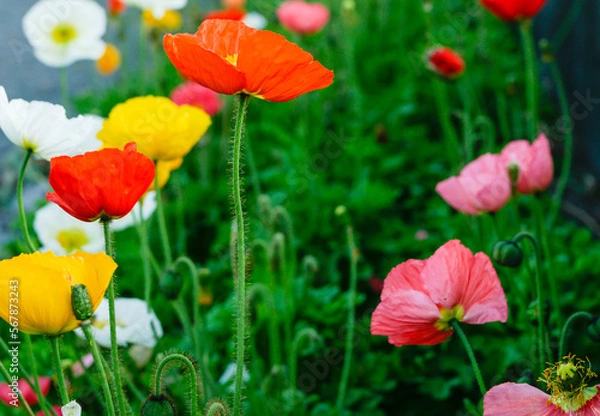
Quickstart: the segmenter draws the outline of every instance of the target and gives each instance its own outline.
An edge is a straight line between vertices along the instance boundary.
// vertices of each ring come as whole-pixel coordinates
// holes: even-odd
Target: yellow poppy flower
[[[93,254],[78,251],[69,256],[56,256],[53,252],[22,254],[11,259],[0,261],[0,317],[14,327],[25,333],[54,335],[74,330],[81,324],[76,318],[71,305],[71,287],[76,284],[83,284],[87,288],[94,310],[99,306],[117,265],[110,257],[103,253]]]
[[[171,172],[177,169],[181,166],[183,162],[183,158],[179,158],[174,160],[166,161],[158,161],[156,164],[156,174],[158,179],[158,183],[160,188],[164,187],[170,177]],[[153,182],[148,191],[154,190],[154,184]]]
[[[160,30],[176,30],[180,28],[182,23],[182,17],[180,13],[172,10],[167,10],[161,18],[157,19],[153,14],[151,10],[144,10],[142,14],[142,18],[143,22],[147,27],[154,28]]]
[[[138,151],[144,154],[154,161],[168,161],[184,157],[200,139],[211,124],[211,120],[207,113],[200,109],[189,105],[178,106],[167,97],[146,96],[133,98],[114,107],[105,121],[102,129],[97,136],[103,143],[105,147],[111,147],[122,148],[127,142],[136,142]]]

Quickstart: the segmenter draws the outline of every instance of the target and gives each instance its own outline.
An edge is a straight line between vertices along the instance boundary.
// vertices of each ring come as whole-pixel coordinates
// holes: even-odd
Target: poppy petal
[[[552,404],[548,404],[549,395],[538,389],[528,384],[505,383],[495,386],[486,393],[484,399],[484,416],[554,416],[565,415],[566,413]]]

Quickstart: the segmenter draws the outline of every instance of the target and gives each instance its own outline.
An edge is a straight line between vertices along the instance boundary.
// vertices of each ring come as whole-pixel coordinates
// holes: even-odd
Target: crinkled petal
[[[548,403],[549,395],[539,389],[527,384],[503,383],[492,388],[485,394],[484,401],[484,416],[566,416],[565,412]]]

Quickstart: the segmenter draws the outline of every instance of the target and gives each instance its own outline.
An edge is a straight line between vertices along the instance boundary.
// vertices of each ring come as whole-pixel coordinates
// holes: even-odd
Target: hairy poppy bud
[[[92,317],[94,310],[90,296],[85,285],[81,284],[76,284],[72,286],[71,299],[72,306],[74,314],[78,320],[84,321],[89,319]]]
[[[597,316],[592,319],[591,319],[586,328],[586,332],[589,338],[592,340],[596,342],[600,342],[600,316]]]
[[[495,243],[492,249],[492,257],[494,261],[503,266],[513,268],[517,267],[522,263],[523,259],[523,253],[519,245],[512,241],[501,240]]]
[[[175,408],[172,402],[168,398],[163,395],[157,396],[152,395],[148,397],[145,401],[142,406],[141,413],[142,416],[175,416]]]
[[[183,285],[183,279],[180,272],[173,268],[169,268],[164,271],[159,281],[159,286],[162,292],[168,300],[175,300],[179,295],[182,289]]]

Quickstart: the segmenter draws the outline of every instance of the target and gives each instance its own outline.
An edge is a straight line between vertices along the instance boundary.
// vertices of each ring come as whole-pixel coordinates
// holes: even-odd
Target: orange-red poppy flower
[[[480,0],[481,4],[502,20],[513,21],[513,20],[528,19],[533,18],[541,9],[545,4],[547,0]]]
[[[450,48],[446,47],[437,47],[429,50],[427,54],[427,65],[429,69],[448,79],[454,79],[460,76],[465,71],[465,63],[462,57],[456,52]]]
[[[214,19],[223,19],[236,20],[238,21],[243,19],[247,12],[242,9],[238,8],[226,8],[228,9],[218,10],[212,11],[206,14],[204,18],[205,20]]]
[[[228,94],[248,94],[269,101],[278,102],[289,101],[305,93],[329,86],[333,80],[333,71],[327,69],[298,46],[288,41],[282,36],[269,31],[252,29],[240,21],[211,19],[203,22],[195,34],[167,34],[164,38],[164,48],[174,66],[188,78],[219,93]]]
[[[129,143],[124,150],[108,148],[97,151],[89,152],[74,157],[62,156],[50,159],[50,167],[49,182],[55,192],[46,194],[47,201],[55,203],[72,216],[83,221],[92,222],[98,219],[115,218],[123,217],[130,212],[136,203],[146,191],[154,179],[155,171],[154,163],[146,156],[136,151],[136,143]]]

